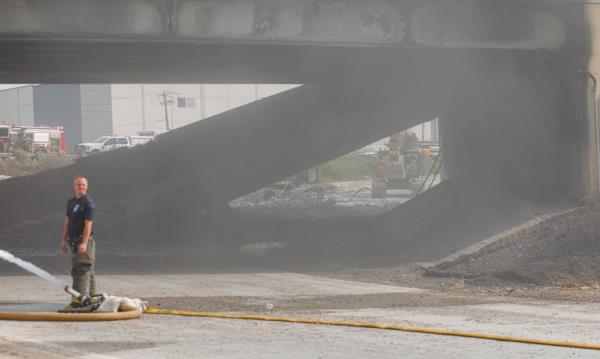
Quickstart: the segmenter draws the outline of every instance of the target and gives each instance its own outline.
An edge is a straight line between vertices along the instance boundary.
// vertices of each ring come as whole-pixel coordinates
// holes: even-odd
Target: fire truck
[[[45,154],[66,154],[66,148],[64,136],[64,131],[62,127],[38,127],[28,126],[0,125],[0,153],[13,153],[17,150],[20,149],[30,154],[42,155]]]

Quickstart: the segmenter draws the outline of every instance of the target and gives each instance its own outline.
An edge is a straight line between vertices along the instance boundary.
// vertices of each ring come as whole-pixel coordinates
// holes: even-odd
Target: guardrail
[[[53,156],[64,158],[69,158],[76,159],[81,157],[80,155],[74,154],[58,155],[60,154],[49,153],[51,154],[46,154],[40,155],[43,157],[55,157]],[[13,153],[0,153],[0,161],[1,159],[5,159],[14,158],[15,157]],[[27,156],[31,159],[39,158],[40,156],[39,154],[34,154],[28,153]]]

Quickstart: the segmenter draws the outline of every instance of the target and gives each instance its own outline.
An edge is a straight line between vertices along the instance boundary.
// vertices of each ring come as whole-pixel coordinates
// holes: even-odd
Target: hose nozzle
[[[87,306],[92,304],[91,298],[88,296],[83,295],[75,290],[71,287],[69,286],[65,286],[64,290],[69,294],[78,299],[82,305]]]

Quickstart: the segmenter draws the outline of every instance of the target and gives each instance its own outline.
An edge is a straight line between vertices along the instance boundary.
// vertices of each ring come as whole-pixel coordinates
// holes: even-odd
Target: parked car
[[[126,148],[147,143],[153,140],[155,136],[102,136],[89,143],[81,143],[77,145],[75,150],[79,155],[83,156],[113,150],[119,148]]]

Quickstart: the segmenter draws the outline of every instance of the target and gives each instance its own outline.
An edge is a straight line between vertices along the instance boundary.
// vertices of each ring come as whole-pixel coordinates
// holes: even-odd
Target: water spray
[[[78,299],[80,303],[84,306],[88,306],[93,304],[93,301],[91,297],[82,294],[78,292],[70,286],[66,286],[58,279],[49,273],[31,263],[24,261],[10,253],[0,249],[0,258],[1,258],[11,263],[15,264],[23,269],[40,277],[46,280],[50,283],[60,288],[64,289],[65,292]]]
[[[38,276],[44,279],[53,285],[59,288],[64,288],[65,286],[61,281],[49,273],[38,267],[17,257],[10,253],[0,249],[0,258],[5,260],[18,266],[25,270]]]

